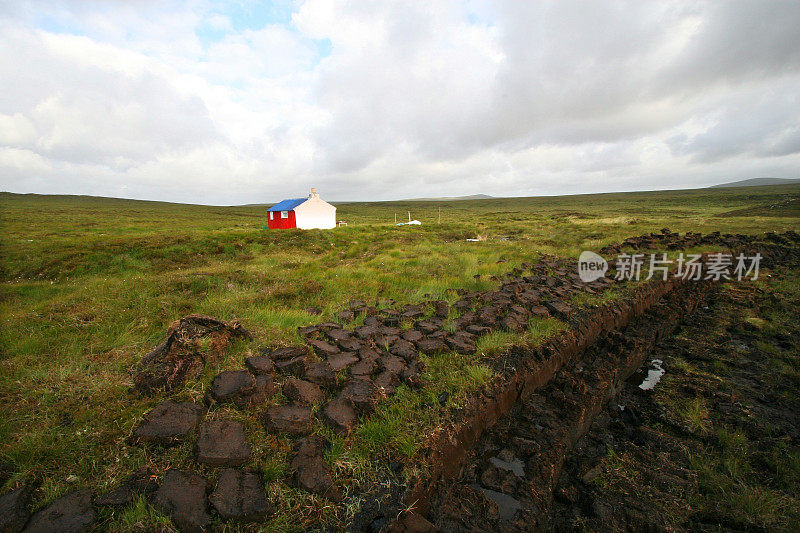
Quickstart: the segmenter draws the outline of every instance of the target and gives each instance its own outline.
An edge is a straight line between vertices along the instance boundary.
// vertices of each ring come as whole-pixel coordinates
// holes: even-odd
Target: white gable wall
[[[336,208],[332,205],[319,198],[318,196],[312,196],[311,198],[294,208],[296,223],[296,227],[302,229],[330,229],[336,227]]]

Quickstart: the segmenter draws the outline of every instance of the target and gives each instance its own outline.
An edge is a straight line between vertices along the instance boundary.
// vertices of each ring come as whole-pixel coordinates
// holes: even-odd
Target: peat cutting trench
[[[713,313],[731,310],[714,306],[722,283],[709,281],[674,281],[644,284],[633,297],[589,313],[573,324],[573,334],[527,355],[528,363],[516,368],[510,381],[472,406],[472,418],[448,436],[449,442],[440,442],[434,474],[420,481],[404,496],[407,507],[389,526],[389,531],[515,531],[570,530],[663,531],[688,528],[700,530],[763,530],[763,526],[735,518],[737,513],[722,506],[708,514],[690,510],[686,500],[699,499],[697,476],[677,450],[709,445],[713,440],[665,416],[664,407],[654,403],[648,394],[662,376],[663,352],[681,343],[671,335],[681,326],[695,337],[682,348],[695,361],[704,361],[709,369],[724,360],[725,348],[711,339],[700,341],[712,346],[712,356],[690,353],[713,320],[733,328]],[[763,384],[769,366],[746,359],[729,365],[746,369],[733,383],[737,392],[709,390],[707,377],[699,383],[687,379],[681,391],[689,397],[706,394],[725,415],[722,420],[736,427],[730,412],[746,413],[751,419],[747,428],[755,441],[766,436],[766,426],[753,422],[753,411],[765,403],[773,408],[757,412],[772,423],[769,430],[796,448],[800,443],[798,406],[783,402]],[[639,483],[623,477],[626,485],[617,493],[592,483],[601,473],[605,456],[620,448],[634,454]],[[761,252],[764,266],[778,270],[800,264],[798,248],[772,244],[747,248],[749,253]],[[788,340],[800,336],[800,327],[773,340],[789,351],[798,349]],[[651,239],[633,238],[625,242],[635,250],[653,249]],[[752,293],[760,292],[749,286],[750,297],[733,302],[733,307],[753,305]],[[658,426],[669,425],[685,438],[676,438]],[[653,427],[642,427],[645,416],[654,421]],[[800,302],[793,301],[790,313],[800,311]],[[619,252],[621,245],[611,246],[603,252]],[[794,390],[795,383],[782,384],[784,390]],[[682,507],[682,514],[668,507]],[[742,405],[751,399],[756,406]]]
[[[590,347],[565,362],[546,384],[515,403],[511,410],[486,432],[469,452],[456,479],[442,483],[431,496],[428,513],[435,526],[445,531],[472,531],[477,529],[491,531],[527,531],[547,528],[548,510],[565,461],[579,439],[588,429],[605,404],[615,396],[626,381],[644,362],[657,341],[666,337],[700,305],[704,304],[714,287],[710,282],[682,284],[674,288],[622,328],[602,333]]]
[[[457,302],[433,301],[399,307],[354,301],[332,321],[299,328],[305,345],[270,347],[242,362],[242,368],[217,374],[201,402],[174,401],[174,394],[199,377],[208,361],[223,359],[230,339],[251,336],[242,326],[195,314],[172,323],[164,340],[140,361],[133,378],[133,393],[161,399],[133,430],[126,445],[151,447],[155,451],[193,441],[193,461],[211,473],[208,480],[195,470],[168,468],[162,477],[143,469],[109,492],[98,494],[87,488],[68,493],[30,515],[35,486],[25,483],[0,496],[0,531],[82,531],[104,528],[97,511],[126,508],[141,493],[182,531],[206,531],[226,523],[264,523],[280,502],[268,501],[260,472],[248,468],[252,450],[251,437],[240,422],[215,414],[216,405],[225,405],[257,415],[267,432],[288,437],[293,445],[285,481],[296,488],[325,498],[344,513],[349,499],[362,501],[359,512],[344,519],[348,530],[387,531],[490,531],[565,528],[593,520],[600,529],[652,524],[640,514],[623,519],[602,510],[612,504],[569,477],[583,474],[583,466],[600,448],[579,444],[596,419],[608,420],[608,402],[622,391],[627,379],[648,361],[648,355],[719,291],[720,282],[671,278],[643,282],[625,289],[625,296],[574,311],[568,302],[577,295],[600,295],[619,283],[608,277],[583,284],[570,261],[544,257],[540,262],[515,268],[502,279],[498,291],[460,292]],[[423,355],[434,357],[442,352],[475,353],[478,338],[493,331],[523,331],[532,317],[557,316],[570,326],[538,347],[520,346],[484,363],[493,367],[494,379],[447,416],[446,426],[435,432],[415,460],[425,465],[420,474],[367,488],[339,486],[325,458],[328,442],[314,430],[323,424],[340,435],[347,435],[400,387],[425,388]],[[602,252],[609,255],[624,250],[679,250],[701,246],[762,257],[761,267],[779,269],[800,262],[800,235],[792,232],[762,236],[679,234],[664,230],[608,246]],[[347,328],[358,314],[365,316],[362,326]],[[285,401],[275,402],[279,388]]]

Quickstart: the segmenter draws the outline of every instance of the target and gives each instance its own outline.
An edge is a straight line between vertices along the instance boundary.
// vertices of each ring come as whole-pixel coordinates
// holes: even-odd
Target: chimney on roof
[[[312,188],[311,191],[311,195],[310,193],[309,198],[318,198],[319,196],[316,190],[316,188]]]

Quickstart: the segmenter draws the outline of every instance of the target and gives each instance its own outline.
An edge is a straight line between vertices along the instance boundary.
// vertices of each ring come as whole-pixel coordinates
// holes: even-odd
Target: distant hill
[[[709,187],[710,188],[739,187],[758,186],[779,185],[800,184],[800,179],[767,178],[753,178],[744,180],[716,185]]]
[[[445,197],[423,198],[416,198],[406,199],[402,201],[451,201],[472,200],[491,199],[496,198],[490,195],[480,194],[463,196],[453,197]]]

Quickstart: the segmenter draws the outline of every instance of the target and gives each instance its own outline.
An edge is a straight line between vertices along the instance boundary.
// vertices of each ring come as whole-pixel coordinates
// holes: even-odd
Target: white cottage
[[[311,192],[307,198],[291,199],[284,200],[274,205],[268,209],[268,229],[286,229],[290,228],[309,229],[328,229],[336,227],[336,207],[321,199],[315,188],[311,188]]]

